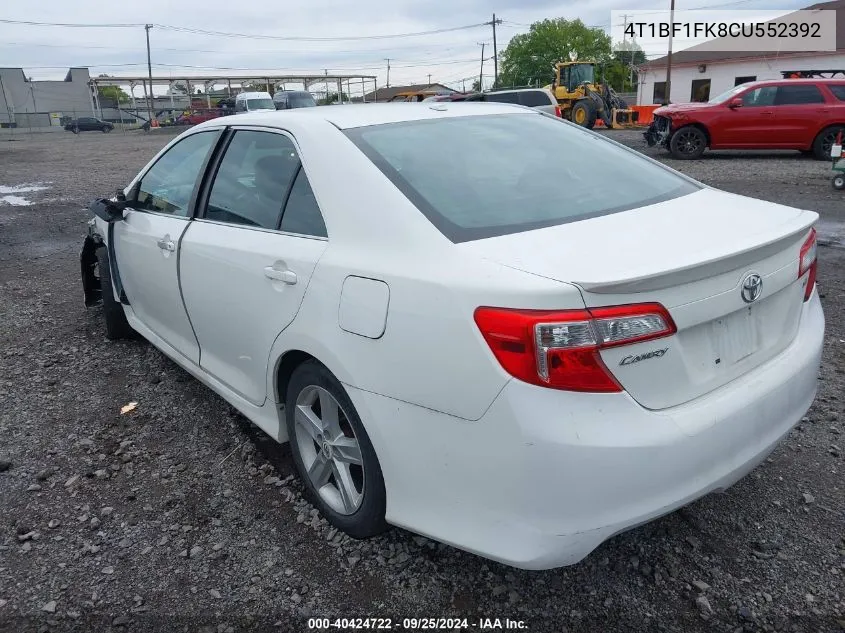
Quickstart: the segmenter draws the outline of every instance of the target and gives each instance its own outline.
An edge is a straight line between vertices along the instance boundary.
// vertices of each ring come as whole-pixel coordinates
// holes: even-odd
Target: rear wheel
[[[841,190],[845,189],[845,175],[840,175],[833,176],[832,183],[833,187],[837,190]]]
[[[310,499],[331,524],[354,538],[366,538],[377,534],[388,528],[385,520],[386,498],[384,482],[377,457],[359,416],[342,385],[326,367],[314,360],[303,362],[292,374],[285,398],[285,410],[286,422],[293,459]]]
[[[80,130],[78,126],[74,126],[72,129],[72,132],[75,134],[79,134],[80,132]]]
[[[95,254],[104,314],[106,325],[106,335],[108,339],[113,340],[132,337],[133,331],[126,318],[122,305],[115,299],[110,271],[109,257],[107,247],[102,246],[97,249]]]
[[[838,135],[842,132],[845,137],[845,126],[831,126],[821,131],[814,141],[813,146],[813,153],[816,159],[821,160],[831,160],[830,152],[832,147],[835,143]]]
[[[591,100],[587,99],[581,99],[572,106],[571,117],[571,121],[584,128],[592,129],[596,123],[597,114],[595,106]]]
[[[669,148],[673,157],[683,160],[696,159],[700,157],[706,149],[707,141],[706,136],[700,128],[693,126],[685,126],[676,131],[672,136],[669,143]]]

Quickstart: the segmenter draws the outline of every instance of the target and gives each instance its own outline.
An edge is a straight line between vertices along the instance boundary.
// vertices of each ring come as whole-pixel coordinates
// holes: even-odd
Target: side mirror
[[[743,106],[743,102],[742,98],[738,97],[733,97],[728,103],[728,107],[732,109],[734,109],[739,108]]]
[[[107,223],[111,223],[123,220],[123,211],[126,205],[125,201],[111,200],[104,198],[98,198],[89,205],[89,211]]]

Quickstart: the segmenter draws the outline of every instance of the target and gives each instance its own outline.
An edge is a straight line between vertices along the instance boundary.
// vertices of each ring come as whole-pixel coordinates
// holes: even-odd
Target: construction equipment
[[[581,62],[573,60],[569,62],[559,62],[554,65],[555,75],[553,83],[548,87],[556,97],[561,109],[561,116],[583,127],[592,129],[598,119],[602,120],[606,127],[614,129],[636,126],[639,114],[630,109],[625,101],[620,97],[606,84],[595,83],[595,62]]]
[[[838,76],[845,76],[845,70],[839,69],[830,69],[828,70],[790,70],[780,71],[784,79],[796,78],[835,78]]]

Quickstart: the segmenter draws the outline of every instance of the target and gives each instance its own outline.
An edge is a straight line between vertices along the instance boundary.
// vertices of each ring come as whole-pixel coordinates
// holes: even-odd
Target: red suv
[[[649,146],[658,145],[665,147],[678,159],[694,159],[700,157],[706,148],[715,149],[790,149],[813,155],[820,160],[830,159],[831,147],[840,131],[845,132],[845,81],[817,79],[785,79],[753,82],[740,85],[704,103],[675,104],[662,107],[654,111],[654,120],[644,135]]]

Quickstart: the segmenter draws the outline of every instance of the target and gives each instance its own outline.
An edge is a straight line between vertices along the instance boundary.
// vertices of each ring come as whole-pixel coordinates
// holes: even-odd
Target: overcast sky
[[[652,0],[593,0],[589,3],[551,0],[358,0],[350,3],[337,0],[288,0],[279,3],[262,0],[203,0],[197,3],[176,3],[164,0],[146,0],[142,3],[44,0],[37,2],[7,2],[0,18],[40,22],[91,23],[151,23],[221,32],[276,37],[343,38],[414,33],[472,25],[491,20],[494,11],[505,22],[497,28],[500,52],[514,35],[527,31],[531,22],[549,17],[581,18],[586,24],[609,29],[611,9],[665,8]],[[289,41],[196,34],[156,27],[151,32],[153,75],[160,76],[267,73],[333,73],[377,75],[380,87],[386,83],[386,58],[391,58],[390,85],[420,83],[439,82],[459,88],[465,78],[467,89],[479,73],[482,43],[486,43],[485,57],[492,56],[492,30],[490,25],[435,34],[389,38],[330,41]],[[0,24],[0,66],[21,67],[34,79],[62,79],[70,66],[89,66],[92,75],[103,73],[122,76],[147,75],[144,27],[120,28],[78,28]],[[678,10],[716,6],[741,9],[796,9],[810,4],[799,0],[676,0]],[[485,61],[484,74],[492,79],[493,61]]]

